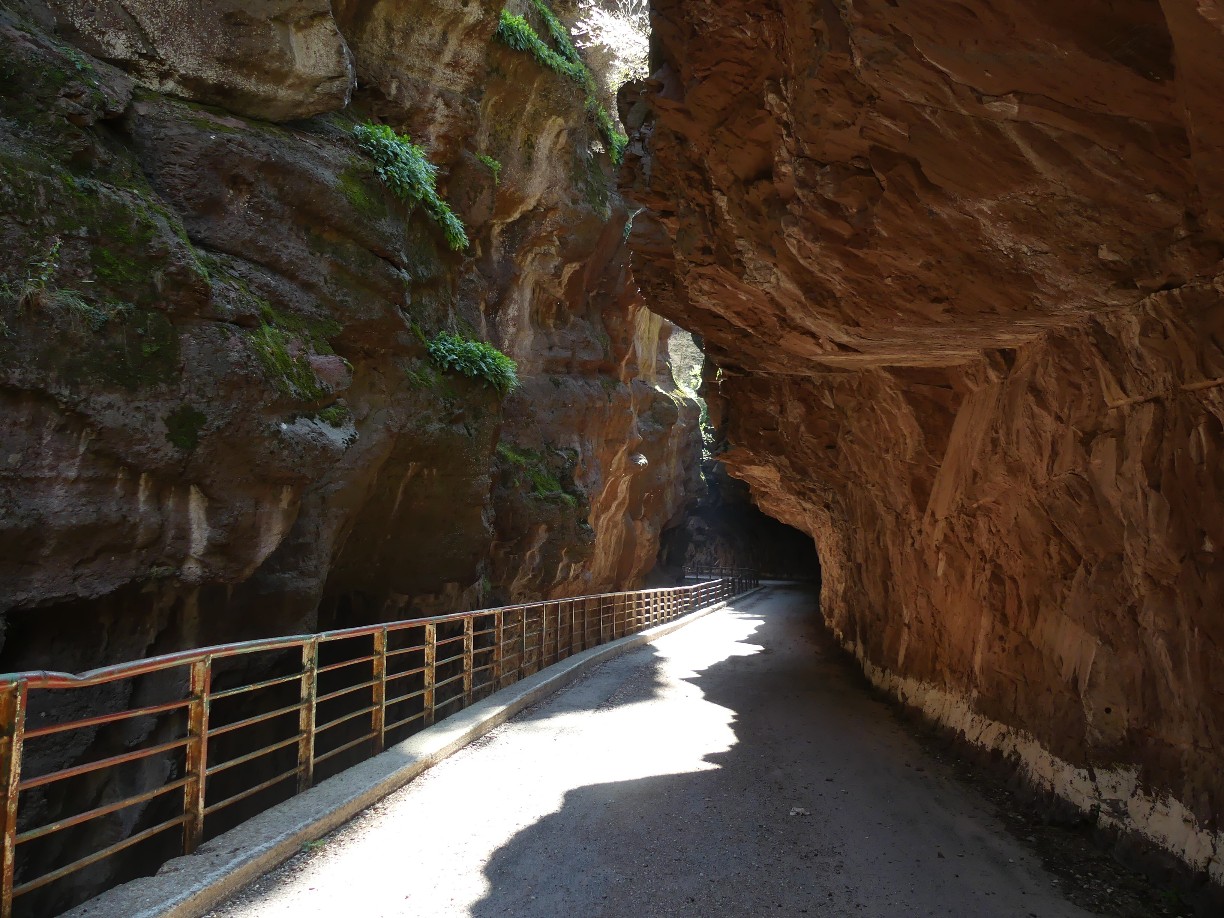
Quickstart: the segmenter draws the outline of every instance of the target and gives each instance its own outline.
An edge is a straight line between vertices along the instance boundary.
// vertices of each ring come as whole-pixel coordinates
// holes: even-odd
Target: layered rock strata
[[[1183,0],[1148,3],[961,2],[934,7],[904,0],[708,4],[665,0],[655,3],[655,77],[622,102],[634,138],[628,159],[633,196],[648,209],[633,222],[634,270],[655,309],[702,336],[721,373],[708,398],[734,448],[722,458],[770,514],[815,536],[821,552],[824,618],[876,682],[977,743],[1010,756],[1033,778],[1106,824],[1143,835],[1216,882],[1224,881],[1224,616],[1221,451],[1224,447],[1224,198],[1221,181],[1224,111],[1213,93],[1224,66],[1224,5]]]

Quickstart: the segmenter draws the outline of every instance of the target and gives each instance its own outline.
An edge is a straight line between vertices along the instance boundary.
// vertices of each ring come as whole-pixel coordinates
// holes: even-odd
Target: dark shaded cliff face
[[[701,335],[722,373],[717,390],[732,450],[721,458],[768,513],[815,536],[821,551],[824,617],[875,681],[976,742],[1013,758],[1039,786],[1055,790],[1107,825],[1135,830],[1218,881],[1223,880],[1224,734],[1224,565],[1220,564],[1224,398],[1224,113],[1215,88],[1224,85],[1224,5],[1213,2],[929,4],[891,0],[709,4],[661,0],[655,5],[655,78],[622,101],[634,138],[627,161],[633,197],[648,208],[633,224],[634,271],[654,309]]]
[[[612,167],[573,83],[492,39],[500,4],[457,4],[283,3],[256,18],[233,4],[80,3],[56,0],[0,10],[0,250],[3,254],[0,414],[4,445],[0,490],[0,606],[7,624],[6,667],[75,668],[180,646],[520,598],[626,587],[651,567],[660,528],[682,505],[696,473],[696,406],[677,392],[659,350],[669,326],[647,312],[625,261],[623,208],[611,184]],[[372,116],[412,135],[441,169],[440,189],[466,224],[473,245],[457,255],[425,212],[396,201],[352,138],[353,125]],[[423,340],[445,329],[492,342],[518,361],[524,386],[509,396],[431,364]],[[79,656],[67,648],[87,631]],[[498,176],[477,155],[501,162]]]

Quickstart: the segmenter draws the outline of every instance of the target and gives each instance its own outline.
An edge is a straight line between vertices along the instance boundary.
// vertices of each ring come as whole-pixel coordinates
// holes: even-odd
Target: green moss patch
[[[357,211],[368,218],[379,219],[387,217],[388,213],[387,206],[381,197],[373,191],[368,180],[374,177],[368,166],[362,167],[354,165],[342,171],[338,179],[340,191]]]
[[[200,431],[207,420],[206,415],[187,404],[183,404],[173,412],[165,417],[163,421],[167,430],[166,437],[169,442],[178,448],[187,451],[194,450],[198,444]]]
[[[316,417],[321,421],[332,427],[337,429],[345,427],[352,419],[351,413],[347,407],[338,404],[327,407],[321,410],[316,413]]]
[[[312,402],[326,398],[331,392],[317,377],[309,361],[309,353],[300,338],[275,325],[264,323],[257,329],[248,333],[248,339],[265,372],[282,393],[298,400]]]
[[[520,447],[513,447],[505,443],[499,443],[496,448],[497,455],[502,461],[520,472],[531,486],[532,494],[539,498],[557,500],[575,509],[579,504],[578,498],[565,490],[560,480],[548,467],[542,455],[537,451]]]

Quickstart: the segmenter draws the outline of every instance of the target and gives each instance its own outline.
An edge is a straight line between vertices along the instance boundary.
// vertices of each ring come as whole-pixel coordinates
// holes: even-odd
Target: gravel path
[[[276,916],[635,916],[736,916],[781,915],[990,918],[1082,918],[1090,914],[1066,901],[1038,858],[1012,837],[987,803],[922,746],[883,702],[866,693],[821,634],[812,592],[798,587],[771,588],[602,666],[577,684],[474,743],[211,913],[214,918],[272,918]]]

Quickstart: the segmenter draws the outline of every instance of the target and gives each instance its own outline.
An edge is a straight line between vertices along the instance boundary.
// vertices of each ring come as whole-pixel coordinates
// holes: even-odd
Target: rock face
[[[0,9],[0,482],[0,669],[75,670],[205,644],[635,585],[654,563],[660,530],[687,502],[699,459],[696,403],[676,390],[664,357],[670,325],[647,310],[629,268],[623,230],[627,213],[612,184],[612,169],[574,83],[492,39],[501,3],[284,2],[249,8],[222,1],[194,4],[51,0]],[[410,208],[392,195],[352,136],[354,125],[370,118],[410,133],[439,168],[439,190],[465,224],[472,245],[454,253],[424,207]],[[425,345],[442,331],[491,342],[517,361],[523,386],[504,398],[478,380],[437,368]],[[100,757],[134,739],[97,736],[43,767]],[[145,817],[138,806],[95,823],[101,836],[117,837]],[[81,801],[48,797],[35,804],[46,821],[81,809]],[[118,857],[89,875],[93,888],[137,867]],[[25,906],[47,914],[89,890],[81,886]],[[174,763],[151,758],[160,780],[172,779]]]
[[[695,467],[696,405],[676,392],[664,359],[669,325],[646,311],[626,263],[620,208],[578,94],[530,58],[491,41],[497,8],[340,4],[336,16],[295,3],[258,20],[206,3],[196,13],[238,31],[228,55],[246,48],[264,69],[213,56],[207,63],[236,79],[266,78],[292,105],[253,94],[223,110],[141,91],[124,72],[74,50],[35,25],[76,8],[57,3],[3,19],[5,71],[29,81],[5,81],[3,166],[5,285],[3,422],[6,426],[0,607],[17,633],[60,610],[88,616],[115,598],[182,621],[199,616],[201,630],[175,639],[195,644],[241,620],[258,632],[476,602],[628,586],[650,568],[661,526],[683,506]],[[453,255],[424,211],[405,208],[387,191],[350,135],[353,124],[372,113],[428,144],[432,159],[450,170],[443,190],[466,223],[473,245]],[[304,23],[354,49],[364,89],[346,112],[282,127],[233,113],[256,108],[272,120],[322,104],[317,81],[273,74],[280,37]],[[523,387],[504,400],[475,380],[436,371],[422,341],[445,328],[493,341],[518,360]],[[205,52],[212,31],[186,18],[171,36]],[[88,41],[121,41],[102,16]],[[145,5],[129,5],[122,22],[135,29]],[[441,33],[448,34],[452,57],[438,57]],[[499,176],[475,154],[498,158]],[[642,542],[626,564],[625,540]],[[342,109],[348,89],[326,103]],[[9,666],[24,659],[10,644]]]
[[[344,107],[356,80],[351,53],[331,14],[329,0],[264,0],[253,13],[250,4],[228,0],[48,0],[47,9],[55,26],[75,44],[96,58],[119,65],[149,88],[201,102],[212,103],[255,118],[276,121],[307,117]]]
[[[635,135],[628,159],[633,196],[648,209],[633,222],[634,271],[655,309],[702,336],[722,372],[714,394],[732,450],[722,458],[770,514],[815,536],[821,551],[824,617],[876,681],[975,742],[1013,757],[1037,784],[1068,798],[1103,824],[1137,832],[1217,881],[1224,881],[1224,665],[1221,453],[1224,446],[1223,112],[1216,92],[1224,65],[1224,6],[1216,2],[962,2],[938,7],[901,0],[707,4],[665,0],[655,3],[655,77],[621,102]]]

